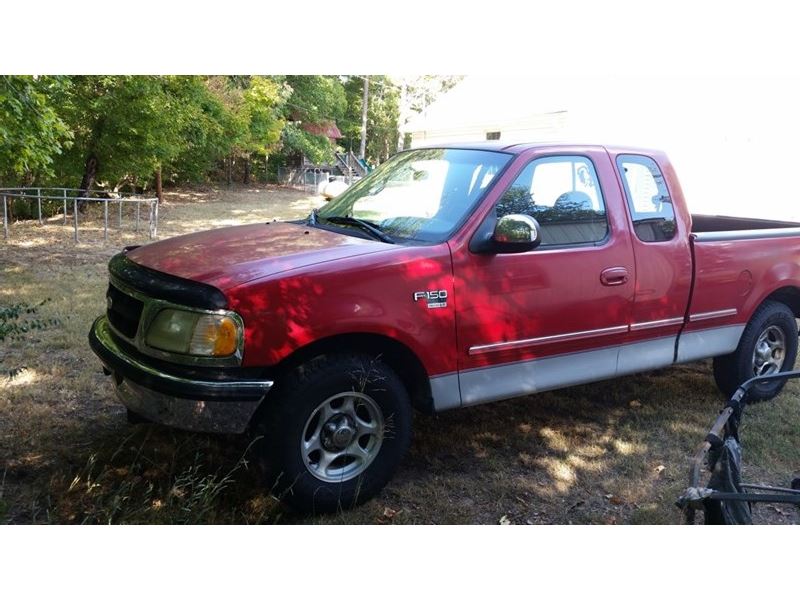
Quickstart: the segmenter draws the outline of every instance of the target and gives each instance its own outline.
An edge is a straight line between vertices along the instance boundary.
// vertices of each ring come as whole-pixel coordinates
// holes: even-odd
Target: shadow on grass
[[[679,368],[431,416],[417,415],[411,452],[386,490],[377,498],[353,510],[329,516],[301,516],[285,509],[265,489],[256,462],[257,449],[246,436],[216,436],[186,433],[154,425],[128,425],[121,410],[107,420],[72,423],[63,440],[92,440],[60,448],[58,456],[39,469],[28,467],[32,487],[40,487],[36,502],[38,513],[20,506],[10,511],[15,522],[106,523],[494,523],[620,523],[627,522],[678,523],[680,517],[672,504],[684,485],[687,460],[722,401],[710,383],[707,365]],[[12,485],[20,478],[13,467],[6,477]]]

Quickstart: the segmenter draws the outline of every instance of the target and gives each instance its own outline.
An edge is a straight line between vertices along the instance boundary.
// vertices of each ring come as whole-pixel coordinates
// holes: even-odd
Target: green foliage
[[[224,98],[213,89],[212,78],[185,78],[181,128],[182,148],[176,157],[165,167],[164,174],[165,179],[175,181],[190,181],[197,182],[205,180],[218,162],[229,154],[241,129],[229,107],[225,103]]]
[[[35,190],[29,190],[24,194],[27,196],[32,196],[34,200],[26,200],[18,198],[8,198],[9,213],[12,215],[14,220],[38,219],[38,203],[35,201],[36,195]],[[63,202],[60,200],[42,200],[42,214],[43,218],[47,218],[59,214],[63,211]]]
[[[58,89],[64,82],[63,78],[35,78],[27,76],[4,76],[0,77],[0,177],[7,183],[11,181],[22,181],[25,176],[36,173],[51,174],[53,158],[69,145],[71,133],[66,125],[51,105],[48,96]]]
[[[4,342],[6,338],[17,341],[24,338],[25,334],[33,330],[43,330],[59,324],[58,319],[50,318],[41,318],[37,316],[38,309],[51,300],[48,298],[35,305],[31,305],[25,302],[13,304],[8,306],[0,306],[0,342]]]
[[[286,103],[284,112],[287,122],[282,135],[282,152],[284,157],[299,152],[305,154],[313,163],[332,162],[335,148],[331,140],[323,135],[317,135],[304,130],[303,125],[335,124],[344,116],[347,109],[347,98],[340,78],[332,76],[287,76],[285,81],[292,94]]]
[[[158,169],[166,181],[202,181],[221,174],[223,168],[230,179],[235,167],[248,176],[252,166],[262,167],[302,153],[315,162],[331,162],[337,141],[324,135],[332,126],[338,126],[345,137],[337,142],[347,148],[358,149],[360,138],[362,91],[362,77],[309,75],[279,76],[102,76],[40,77],[0,76],[0,177],[5,185],[28,185],[77,187],[83,182],[102,188],[118,189],[127,184],[140,189],[149,187]],[[370,76],[366,156],[372,162],[382,162],[397,150],[401,108],[401,87],[386,77]],[[402,88],[414,102],[426,102],[445,86],[444,79],[429,77],[417,86],[403,84]],[[35,216],[29,205],[18,204],[13,213],[18,217]]]
[[[189,82],[183,77],[139,76],[78,76],[69,78],[69,82],[55,98],[60,113],[74,134],[74,144],[57,162],[57,173],[59,180],[77,187],[88,158],[93,157],[97,160],[97,180],[111,187],[116,187],[127,181],[150,178],[158,167],[176,158],[182,150],[182,130],[191,114],[185,101]]]
[[[396,152],[398,146],[400,109],[400,89],[386,76],[369,76],[369,86],[367,120],[366,159],[371,163],[383,162]],[[347,110],[340,127],[344,136],[341,142],[346,149],[358,152],[360,145],[364,79],[360,77],[352,77],[346,82]]]
[[[301,129],[297,123],[289,122],[283,130],[284,151],[288,153],[297,152],[303,153],[311,162],[318,164],[332,162],[333,158],[334,147],[328,138],[310,133]]]
[[[290,101],[287,105],[287,114],[292,116],[291,120],[318,123],[337,120],[344,116],[347,106],[347,100],[344,88],[339,77],[315,75],[311,76],[286,76],[286,82],[292,92]]]
[[[248,122],[247,136],[243,145],[247,150],[255,153],[267,155],[274,151],[280,143],[281,135],[286,123],[283,113],[286,103],[292,92],[291,88],[286,83],[274,78],[262,77],[252,77],[250,85],[243,95],[245,117]]]

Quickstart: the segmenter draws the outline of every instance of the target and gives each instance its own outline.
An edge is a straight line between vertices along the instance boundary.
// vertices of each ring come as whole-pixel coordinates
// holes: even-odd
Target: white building
[[[669,153],[677,171],[692,212],[800,220],[800,190],[795,183],[800,159],[800,122],[796,116],[800,100],[800,88],[794,80],[661,80],[656,69],[636,79],[518,79],[469,76],[407,124],[406,131],[411,134],[412,147],[498,138],[510,142],[561,141],[631,145],[661,148]]]

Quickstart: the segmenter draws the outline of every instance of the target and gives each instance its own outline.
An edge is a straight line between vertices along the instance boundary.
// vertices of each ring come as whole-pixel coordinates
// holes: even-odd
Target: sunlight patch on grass
[[[6,376],[5,378],[0,379],[0,390],[10,388],[23,387],[31,384],[41,378],[41,374],[33,368],[24,368],[21,372]]]
[[[575,469],[566,462],[555,458],[548,457],[537,460],[537,462],[540,467],[545,469],[548,474],[554,479],[553,483],[557,491],[561,493],[565,493],[569,491],[571,487],[575,484],[577,478]]]
[[[574,469],[596,473],[601,472],[605,470],[602,462],[598,461],[589,461],[575,454],[570,454],[566,459],[567,464]]]
[[[646,452],[647,448],[645,445],[640,444],[619,439],[615,439],[612,443],[616,452],[624,456],[628,456],[634,454],[634,453],[639,454]]]
[[[546,442],[550,449],[564,452],[570,449],[570,445],[563,433],[556,431],[548,426],[540,429],[539,433]]]

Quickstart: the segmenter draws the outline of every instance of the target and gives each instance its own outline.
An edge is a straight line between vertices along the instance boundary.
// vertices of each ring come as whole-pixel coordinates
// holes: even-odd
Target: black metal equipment
[[[786,380],[800,378],[800,370],[779,373],[752,378],[739,387],[725,406],[693,458],[690,469],[689,486],[675,504],[684,512],[686,524],[694,524],[697,509],[703,511],[705,524],[752,524],[751,504],[758,503],[790,504],[800,508],[800,478],[793,480],[790,488],[764,486],[741,482],[741,449],[738,430],[749,391],[759,383],[780,379]],[[712,474],[706,487],[700,485],[701,471],[704,461]]]

